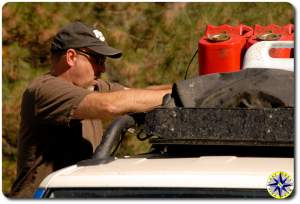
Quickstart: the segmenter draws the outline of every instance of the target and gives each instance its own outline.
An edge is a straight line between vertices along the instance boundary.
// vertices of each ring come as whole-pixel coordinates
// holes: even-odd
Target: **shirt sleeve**
[[[68,124],[72,118],[74,111],[85,96],[92,92],[85,89],[74,85],[68,82],[63,80],[56,77],[46,77],[40,80],[39,80],[33,84],[30,88],[34,93],[35,112],[35,116],[40,120],[60,124]]]
[[[122,90],[126,89],[126,87],[118,83],[112,82],[108,82],[104,80],[100,79],[98,79],[97,82],[96,86],[95,91],[104,92],[110,92]]]

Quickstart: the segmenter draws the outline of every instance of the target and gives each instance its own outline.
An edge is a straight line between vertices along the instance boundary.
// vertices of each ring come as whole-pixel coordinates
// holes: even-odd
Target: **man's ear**
[[[66,61],[69,66],[74,66],[75,62],[77,59],[77,54],[75,50],[73,49],[68,49],[66,53]]]

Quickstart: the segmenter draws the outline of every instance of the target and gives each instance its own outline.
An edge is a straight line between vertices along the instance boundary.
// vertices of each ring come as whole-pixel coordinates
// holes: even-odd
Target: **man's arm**
[[[79,105],[74,112],[73,116],[78,119],[90,119],[94,118],[103,119],[115,117],[123,114],[137,112],[143,112],[148,111],[162,104],[162,99],[165,94],[171,93],[171,89],[158,90],[136,89],[130,89],[108,93],[93,93],[89,94],[81,101]]]
[[[163,85],[155,85],[146,87],[146,89],[153,90],[163,90],[172,89],[172,85],[174,84],[165,84]]]

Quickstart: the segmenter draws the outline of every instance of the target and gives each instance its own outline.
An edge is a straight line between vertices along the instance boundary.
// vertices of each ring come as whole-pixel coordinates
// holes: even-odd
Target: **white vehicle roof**
[[[41,183],[40,187],[46,188],[73,187],[186,187],[209,188],[238,188],[265,189],[267,180],[270,175],[277,171],[283,171],[294,177],[294,162],[293,158],[262,158],[226,156],[204,156],[195,158],[127,158],[117,159],[109,163],[90,166],[80,166],[74,165],[60,170],[51,174]]]

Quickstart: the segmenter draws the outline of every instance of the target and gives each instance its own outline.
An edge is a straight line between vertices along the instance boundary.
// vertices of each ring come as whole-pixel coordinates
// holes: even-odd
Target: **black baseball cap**
[[[113,48],[108,45],[102,32],[92,27],[90,27],[79,21],[71,23],[61,29],[55,36],[52,42],[51,47],[51,52],[59,51],[63,51],[71,48],[75,49],[80,48],[87,48],[98,54],[106,56],[113,58],[117,58],[121,57],[122,53],[120,50]]]

